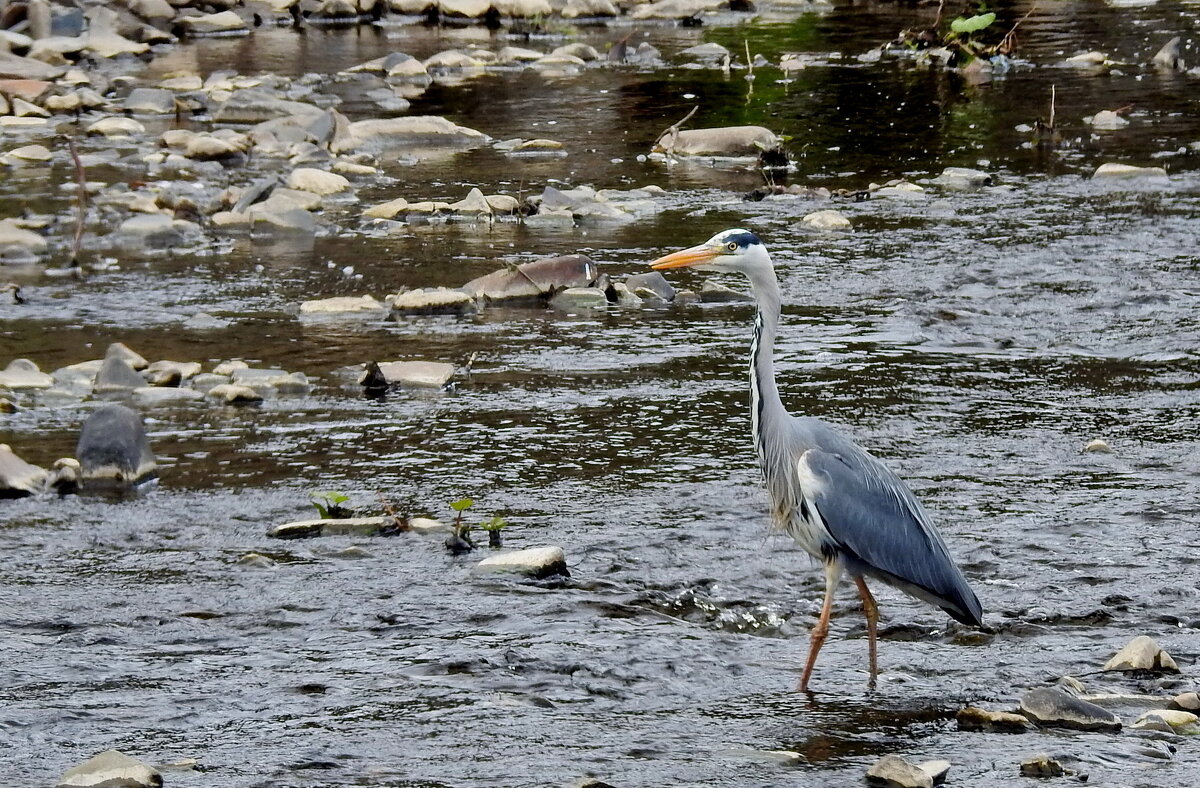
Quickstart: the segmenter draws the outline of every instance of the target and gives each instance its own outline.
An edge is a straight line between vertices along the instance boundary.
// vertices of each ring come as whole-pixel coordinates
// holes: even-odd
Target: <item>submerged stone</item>
[[[470,281],[461,288],[473,296],[495,302],[531,301],[548,298],[559,290],[586,287],[594,283],[599,273],[598,267],[590,258],[579,254],[545,258],[524,264],[512,269],[502,269]]]
[[[360,296],[342,296],[301,302],[300,309],[301,314],[331,314],[354,313],[380,313],[387,310],[387,305],[368,295]]]
[[[564,289],[552,297],[550,301],[550,306],[556,309],[567,311],[601,309],[607,308],[608,302],[606,295],[602,290],[594,287],[578,287]]]
[[[463,290],[440,287],[417,289],[396,294],[387,298],[394,312],[398,314],[421,315],[444,314],[465,314],[475,311],[476,307],[475,297]]]
[[[821,210],[806,215],[801,219],[802,223],[814,229],[830,231],[850,229],[852,225],[849,219],[839,212],[834,210]]]
[[[382,377],[382,382],[387,385],[405,385],[417,387],[441,388],[453,377],[455,369],[452,364],[441,362],[419,361],[393,361],[377,363],[371,371],[378,370],[378,375]],[[364,379],[359,381],[365,386],[368,381]]]
[[[1121,722],[1119,717],[1106,709],[1075,697],[1056,687],[1045,687],[1032,690],[1021,699],[1020,709],[1021,713],[1039,725],[1049,727],[1061,727],[1085,730],[1120,730]]]
[[[27,462],[15,454],[7,444],[0,444],[0,498],[19,498],[36,494],[43,489],[47,476],[47,470]]]
[[[382,150],[405,147],[422,148],[434,147],[461,148],[485,144],[489,137],[478,131],[455,124],[444,118],[436,116],[409,116],[396,118],[363,120],[350,123],[347,136],[335,140],[330,147],[335,154],[357,150]]]
[[[1023,761],[1020,765],[1020,772],[1021,776],[1040,778],[1064,776],[1067,772],[1059,761],[1052,758],[1046,754],[1039,754]]]
[[[540,579],[557,575],[569,577],[564,551],[559,547],[553,546],[526,549],[494,555],[482,560],[472,570],[478,574],[511,573],[520,574]]]
[[[890,754],[884,756],[869,768],[865,776],[868,784],[874,786],[884,786],[888,788],[933,788],[934,783],[931,776],[914,764],[897,755]]]
[[[397,524],[395,518],[388,516],[379,517],[335,518],[298,521],[282,524],[268,529],[267,536],[273,538],[286,539],[309,538],[340,535],[367,536],[390,535],[402,530]]]
[[[644,297],[640,290],[647,291],[655,297],[666,302],[674,301],[676,294],[675,289],[659,271],[645,273],[635,274],[627,277],[624,283],[633,293]]]
[[[1178,673],[1179,669],[1175,660],[1150,637],[1143,635],[1133,639],[1104,664],[1102,671],[1146,671],[1170,673]]]
[[[145,432],[141,417],[127,406],[113,404],[105,406],[92,413],[84,423],[76,448],[76,457],[81,467],[81,478],[85,486],[114,484],[120,486],[134,485],[155,476],[156,461]]]
[[[957,167],[946,167],[942,173],[931,181],[933,184],[949,189],[964,191],[973,190],[995,185],[995,180],[993,176],[985,172],[973,169]]]
[[[5,369],[0,372],[0,388],[17,391],[22,390],[45,389],[50,388],[55,382],[51,375],[41,372],[36,363],[28,359],[15,359],[9,363]]]
[[[686,130],[664,134],[656,141],[653,151],[676,155],[747,156],[758,156],[762,151],[778,148],[781,141],[773,132],[759,125]]]
[[[970,731],[1021,733],[1031,730],[1035,727],[1028,718],[1020,714],[982,709],[978,707],[969,706],[957,711],[956,719],[959,730]]]
[[[69,770],[59,778],[55,788],[161,788],[163,782],[161,774],[155,769],[117,750],[108,750]]]

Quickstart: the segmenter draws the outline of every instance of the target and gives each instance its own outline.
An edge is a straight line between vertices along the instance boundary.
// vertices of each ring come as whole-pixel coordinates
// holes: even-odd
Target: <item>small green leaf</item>
[[[497,515],[487,520],[482,521],[481,526],[482,529],[488,531],[497,531],[501,530],[506,526],[506,522],[503,517]]]
[[[467,498],[465,498],[451,503],[450,506],[454,511],[464,511],[473,506],[474,500]]]
[[[996,13],[989,13],[978,15],[968,18],[964,18],[960,17],[953,20],[950,26],[952,32],[956,34],[968,34],[980,31],[991,25],[996,20]]]

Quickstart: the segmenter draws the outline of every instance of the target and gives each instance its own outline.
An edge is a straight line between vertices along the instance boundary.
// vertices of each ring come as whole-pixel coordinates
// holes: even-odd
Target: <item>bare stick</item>
[[[1049,119],[1049,127],[1052,133],[1055,126],[1055,114],[1056,92],[1056,86],[1052,83],[1051,90],[1051,99]]]
[[[70,267],[79,267],[79,257],[87,210],[87,195],[85,171],[73,139],[69,137],[67,139],[68,149],[74,164],[76,179],[78,187],[77,202],[77,220],[73,240]]]
[[[695,105],[691,110],[683,119],[670,126],[659,135],[658,140],[660,141],[668,135],[671,135],[671,140],[668,146],[664,146],[664,151],[668,153],[673,153],[673,149],[681,126],[689,120],[698,110],[699,106]]]
[[[753,76],[753,63],[752,61],[748,43],[748,39],[744,39],[745,50],[748,69],[749,69],[749,74]]]

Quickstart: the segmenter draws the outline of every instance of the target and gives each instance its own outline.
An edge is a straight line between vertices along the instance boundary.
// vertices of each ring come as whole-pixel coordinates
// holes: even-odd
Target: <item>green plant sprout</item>
[[[348,517],[353,514],[352,510],[341,505],[350,499],[348,495],[335,491],[317,492],[310,493],[311,504],[318,512],[321,519],[335,519]]]

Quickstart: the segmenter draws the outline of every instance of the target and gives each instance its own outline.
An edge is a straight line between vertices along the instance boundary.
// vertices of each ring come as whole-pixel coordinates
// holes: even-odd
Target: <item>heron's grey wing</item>
[[[876,459],[854,447],[854,451],[836,453],[815,449],[805,451],[797,463],[804,495],[819,514],[827,530],[845,553],[852,572],[855,566],[943,609],[958,621],[981,625],[982,607],[951,557],[944,542],[915,497],[903,482]]]

